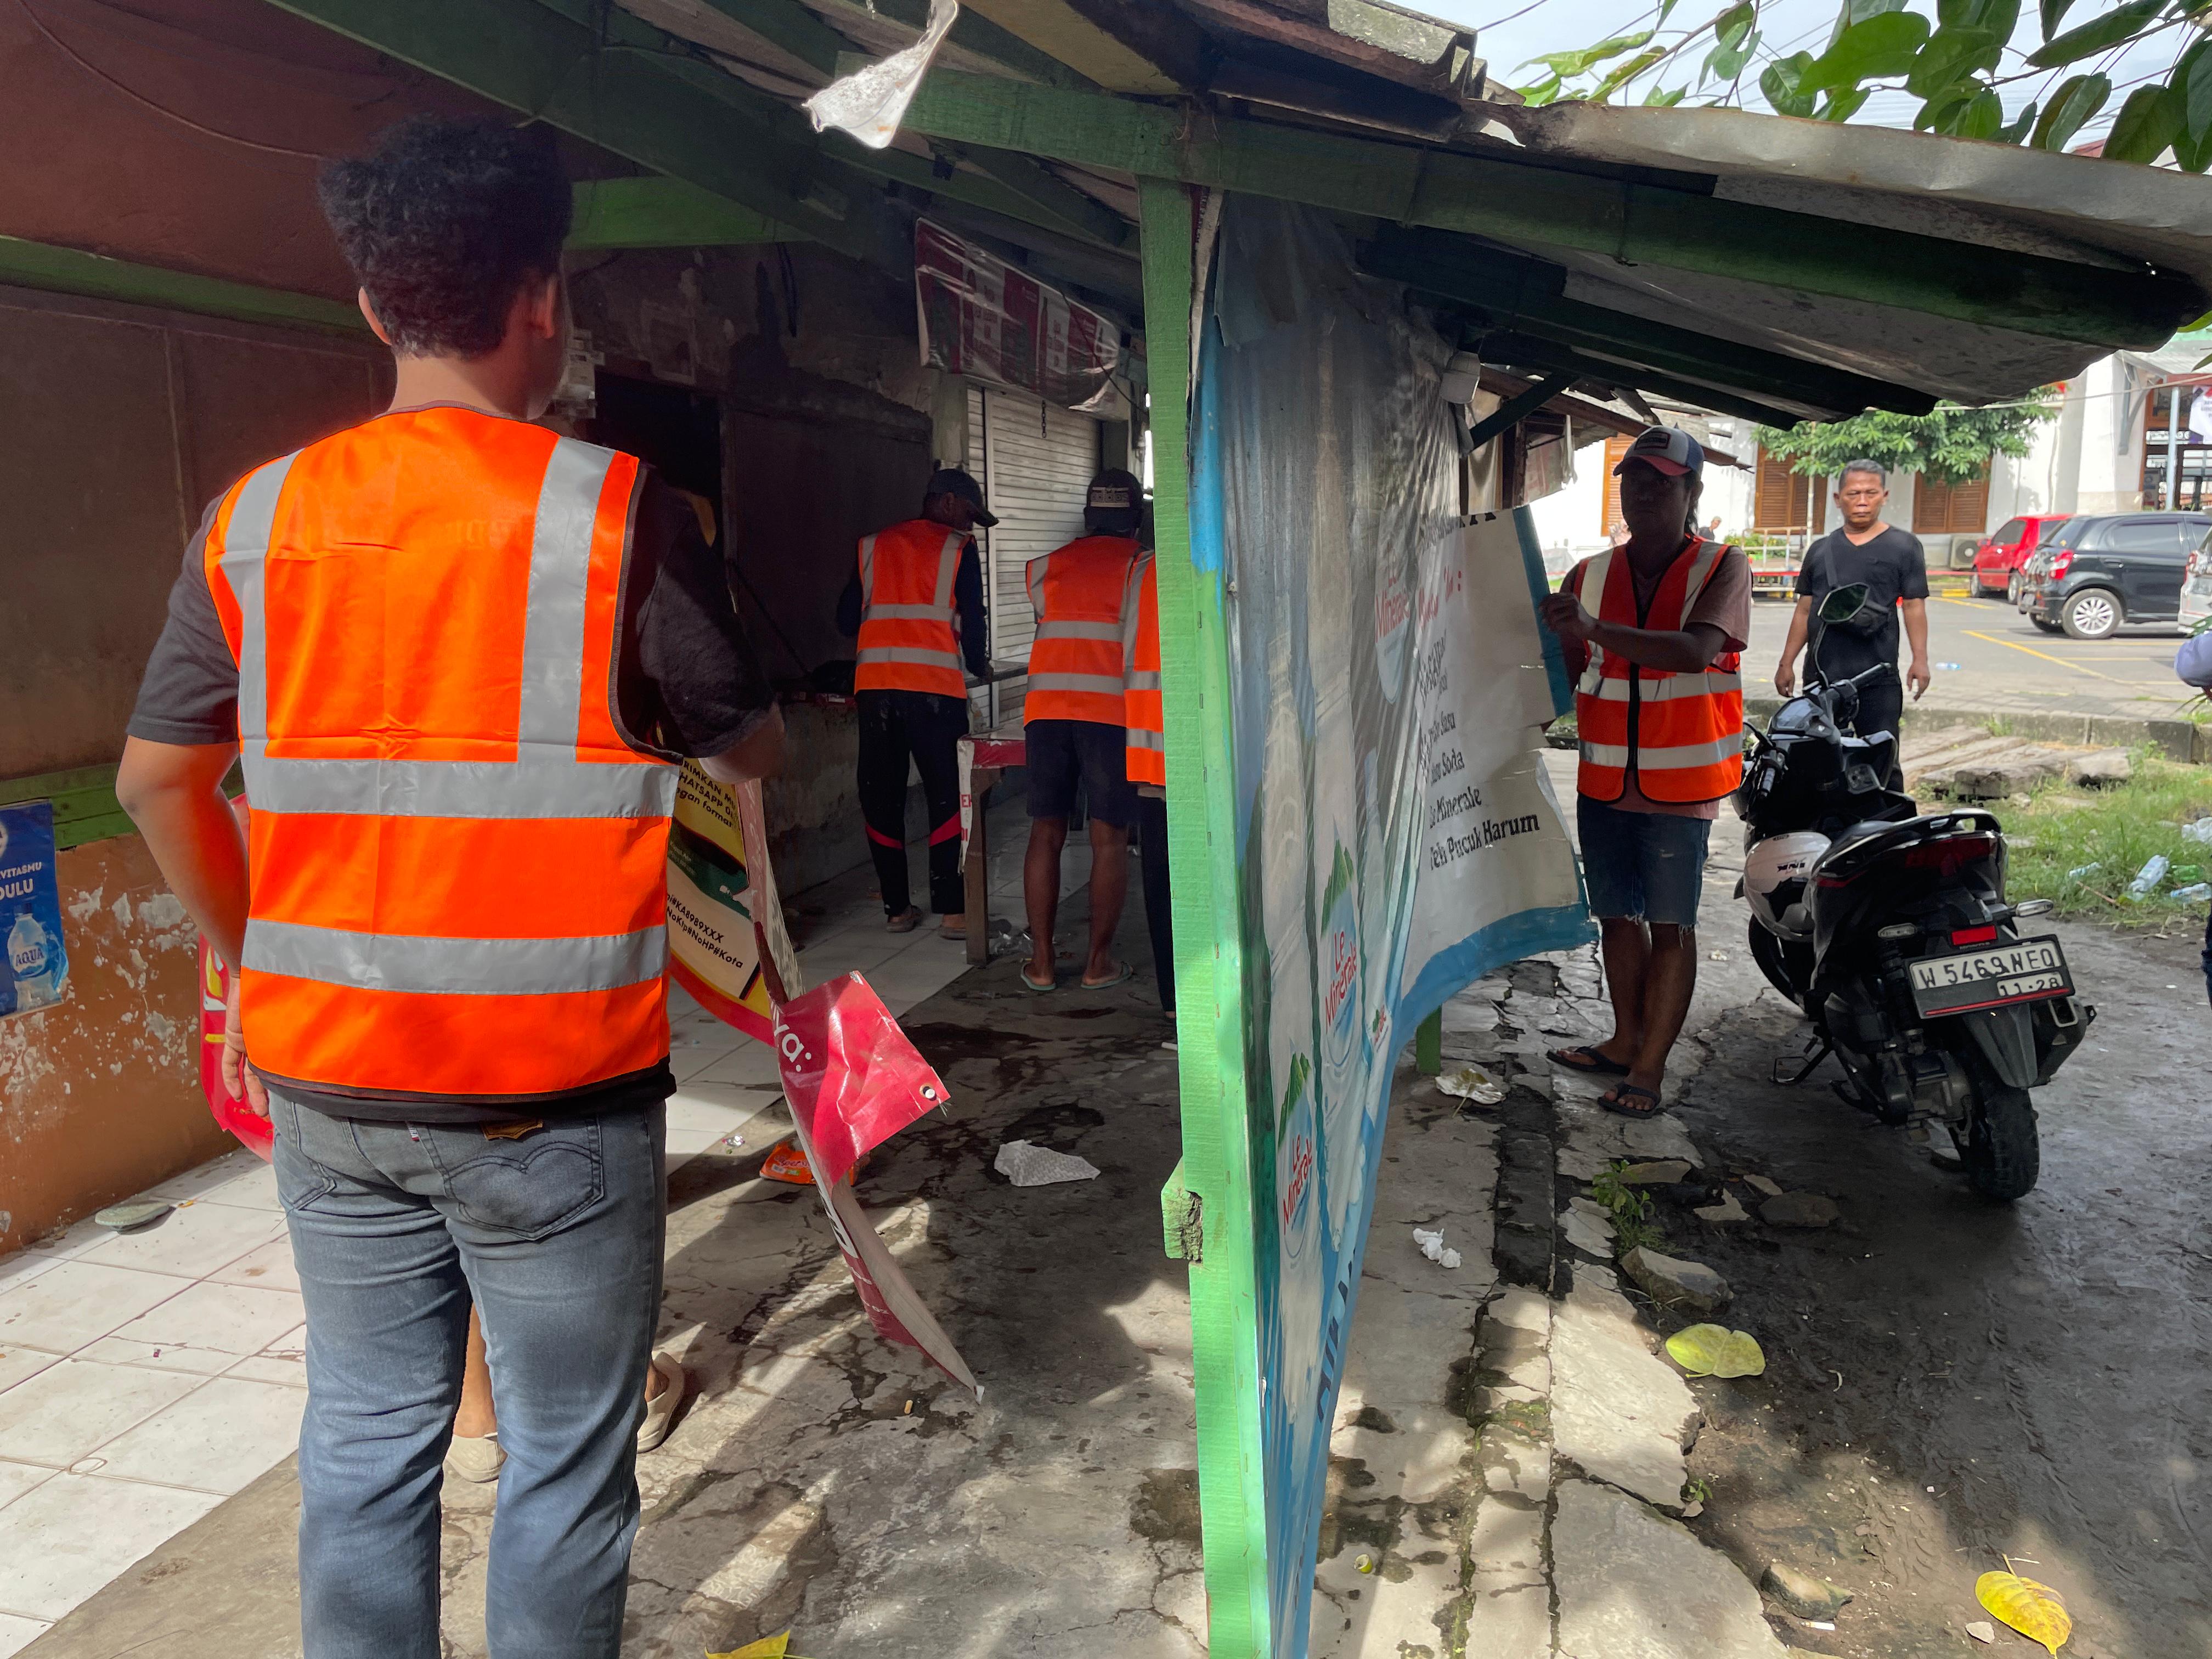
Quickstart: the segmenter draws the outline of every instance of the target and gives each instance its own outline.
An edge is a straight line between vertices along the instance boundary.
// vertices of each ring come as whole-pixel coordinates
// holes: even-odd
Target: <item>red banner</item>
[[[1033,392],[1049,403],[1108,417],[1127,412],[1112,378],[1120,362],[1120,331],[1115,324],[1018,269],[924,219],[916,222],[916,286],[922,360],[951,374]]]

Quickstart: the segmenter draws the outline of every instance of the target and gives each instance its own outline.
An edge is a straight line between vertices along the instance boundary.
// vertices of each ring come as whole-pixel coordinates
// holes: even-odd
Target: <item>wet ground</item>
[[[1790,1620],[1785,1639],[1811,1651],[1868,1657],[1978,1651],[1964,1625],[1989,1618],[1973,1601],[1975,1577],[2005,1564],[2061,1591],[2074,1617],[2077,1659],[2205,1659],[2212,1651],[2212,1091],[2206,1086],[2212,1036],[2194,936],[2153,937],[2071,927],[2057,929],[2100,1018],[2087,1048],[2037,1098],[2044,1139],[2042,1184],[2009,1209],[1977,1200],[1962,1181],[1832,1096],[1833,1062],[1795,1091],[1769,1082],[1771,1057],[1797,1049],[1803,1026],[1773,993],[1739,993],[1699,1026],[1711,1059],[1679,1108],[1693,1136],[1726,1166],[1835,1198],[1842,1218],[1824,1231],[1701,1223],[1680,1201],[1661,1206],[1671,1247],[1718,1267],[1736,1291],[1725,1320],[1760,1337],[1770,1360],[1765,1378],[1695,1384],[1708,1416],[1689,1468],[1711,1492],[1695,1529],[1757,1576],[1773,1559],[1820,1574],[1854,1592],[1832,1633]],[[1741,956],[1740,932],[1704,942]],[[2035,1650],[2000,1626],[1999,1650]]]

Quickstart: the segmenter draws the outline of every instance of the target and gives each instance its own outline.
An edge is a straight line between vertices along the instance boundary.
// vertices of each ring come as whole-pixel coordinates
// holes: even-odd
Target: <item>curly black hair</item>
[[[571,187],[552,149],[538,137],[485,121],[417,115],[385,131],[368,156],[331,161],[319,175],[318,199],[359,284],[367,292],[395,350],[404,356],[482,356],[500,345],[509,307],[524,283],[556,274],[573,213]]]

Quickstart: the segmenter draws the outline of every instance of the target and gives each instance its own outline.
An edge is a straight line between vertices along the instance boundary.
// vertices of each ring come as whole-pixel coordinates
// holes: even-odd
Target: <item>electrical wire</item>
[[[32,9],[27,0],[16,0],[16,4],[27,21],[47,42],[80,68],[151,112],[201,134],[233,144],[265,153],[319,162],[326,159],[321,153],[265,143],[209,127],[139,93],[94,64],[56,35]]]

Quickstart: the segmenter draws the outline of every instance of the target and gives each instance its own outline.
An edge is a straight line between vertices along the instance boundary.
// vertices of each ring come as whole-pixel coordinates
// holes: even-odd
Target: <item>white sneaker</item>
[[[645,1419],[636,1434],[636,1448],[641,1453],[656,1449],[667,1438],[677,1413],[686,1396],[689,1379],[680,1361],[666,1352],[657,1352],[652,1356],[651,1367],[662,1376],[665,1385],[659,1395],[647,1402]]]
[[[446,1472],[455,1478],[480,1484],[492,1481],[497,1479],[507,1455],[495,1434],[476,1437],[453,1437],[444,1461]]]

